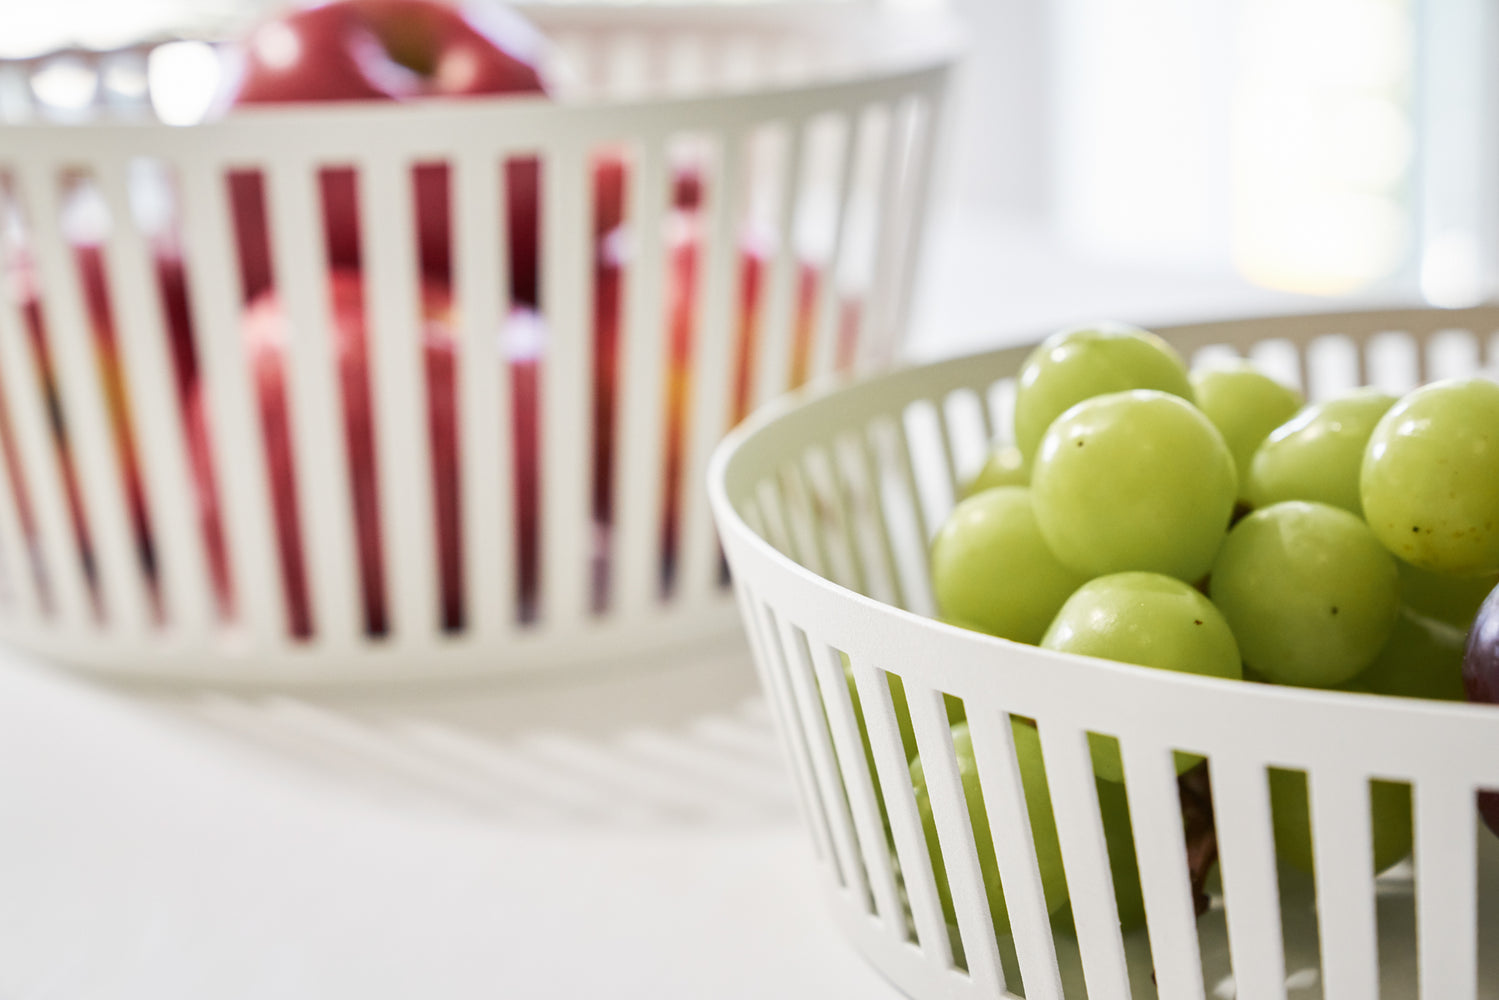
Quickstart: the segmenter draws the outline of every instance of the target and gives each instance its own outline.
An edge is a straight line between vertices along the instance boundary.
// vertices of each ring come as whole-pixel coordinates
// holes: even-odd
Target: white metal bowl
[[[1028,348],[953,359],[777,402],[730,436],[713,458],[709,487],[755,658],[790,760],[833,910],[855,944],[881,971],[913,997],[1087,997],[1246,998],[1499,998],[1499,840],[1477,824],[1475,789],[1499,787],[1499,709],[1211,680],[1051,652],[955,628],[932,620],[925,545],[994,432],[1004,433],[1016,374]],[[1249,355],[1319,398],[1369,381],[1393,392],[1499,360],[1499,307],[1463,311],[1374,312],[1211,323],[1159,331],[1187,354]],[[1086,738],[1093,731],[1120,740],[1148,930],[1121,934]],[[1074,913],[1076,936],[1056,931],[1047,916],[1008,717],[1036,720]],[[1195,917],[1172,752],[1180,748],[1209,758],[1222,887],[1205,916]],[[1014,934],[994,934],[944,708],[945,694],[964,701]],[[1315,879],[1277,868],[1267,796],[1267,766],[1308,772],[1317,868]],[[1413,785],[1415,838],[1414,863],[1373,878],[1368,782],[1377,776]],[[958,923],[943,919],[886,675],[902,680],[926,776]],[[870,774],[840,656],[850,660],[877,773]]]
[[[702,481],[710,451],[742,410],[810,375],[883,363],[904,326],[930,185],[932,155],[955,45],[947,22],[785,4],[724,10],[539,7],[531,11],[559,52],[558,97],[249,109],[185,128],[118,114],[109,120],[0,122],[0,232],[24,234],[24,253],[0,261],[0,388],[12,462],[0,462],[0,639],[60,663],[114,675],[238,682],[316,682],[473,675],[647,656],[666,647],[727,638],[735,626]],[[279,562],[277,516],[257,412],[255,369],[240,339],[241,282],[226,173],[254,169],[265,178],[276,287],[293,328],[284,363],[311,634],[294,636]],[[318,204],[320,168],[356,170],[387,619],[374,635],[362,607],[356,491],[344,448]],[[463,624],[445,623],[419,324],[412,168],[439,161],[452,172],[452,268]],[[504,165],[533,157],[541,164],[538,528],[517,527],[512,383],[496,350],[509,302]],[[212,443],[209,453],[229,582],[217,584],[166,333],[175,321],[190,326]],[[625,256],[612,418],[595,425],[596,271],[601,253]],[[107,218],[99,254],[117,360],[102,349],[87,277],[81,279],[67,219],[79,178]],[[591,229],[590,162],[602,151],[624,151],[630,163],[624,248],[599,246]],[[185,318],[153,292],[162,217],[181,256]],[[143,502],[133,501],[116,408],[97,367],[122,370]],[[685,150],[701,173],[702,202],[686,222],[672,204],[670,175]],[[38,353],[18,286],[23,269],[37,292],[54,382],[38,377]],[[536,592],[522,594],[517,551],[533,543],[539,550]],[[602,517],[594,494],[601,451],[614,463]],[[679,277],[682,226],[695,233],[695,271]],[[680,321],[692,330],[690,359],[670,357]],[[68,517],[74,481],[86,535]],[[749,281],[758,281],[752,320],[742,316]]]

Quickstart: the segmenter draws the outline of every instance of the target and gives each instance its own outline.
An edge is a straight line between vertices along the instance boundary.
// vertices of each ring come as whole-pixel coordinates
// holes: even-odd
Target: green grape
[[[1179,397],[1147,389],[1094,397],[1072,408],[1049,427],[1032,468],[1032,496],[1037,522],[1048,545],[1063,564],[1090,577],[1136,569],[1163,573],[1191,582],[1205,575],[1227,531],[1237,493],[1237,477],[1232,456],[1220,433],[1196,407]]]
[[[1193,374],[1191,379],[1197,404],[1222,434],[1234,458],[1240,486],[1240,498],[1247,498],[1250,464],[1256,450],[1271,432],[1294,415],[1304,402],[1301,392],[1268,377],[1246,361],[1235,365],[1205,370]]]
[[[1380,418],[1396,403],[1395,397],[1371,388],[1363,388],[1338,398],[1307,407],[1296,416],[1272,431],[1253,456],[1244,496],[1254,508],[1289,500],[1304,500],[1326,503],[1362,517],[1363,511],[1359,491],[1360,469],[1366,444]]]
[[[1067,903],[1068,891],[1038,732],[1033,726],[1014,718],[1011,725],[1020,775],[1047,910],[1054,913]],[[967,722],[952,726],[952,737],[984,885],[996,933],[1007,934],[1011,925],[1001,885],[991,829],[983,797]],[[922,764],[919,759],[912,762],[911,773],[918,809],[933,865],[941,905],[949,923],[955,923],[956,915],[947,874],[941,860],[941,848]]]
[[[1066,599],[1086,578],[1059,563],[1038,530],[1029,489],[1009,486],[987,490],[959,503],[939,530],[931,546],[931,580],[939,614],[951,623],[1024,643],[1035,644]]]
[[[1269,791],[1277,856],[1279,860],[1307,873],[1314,873],[1314,858],[1307,781],[1305,772],[1272,768],[1269,772]],[[1411,791],[1408,784],[1376,780],[1370,783],[1370,817],[1375,874],[1384,871],[1410,855],[1413,842]]]
[[[1276,683],[1326,688],[1349,680],[1372,663],[1394,628],[1399,610],[1399,580],[1395,561],[1360,519],[1346,511],[1320,503],[1286,501],[1251,513],[1233,527],[1213,567],[1209,593],[1233,629],[1246,663]]]
[[[1176,579],[1155,573],[1129,572],[1097,578],[1084,585],[1067,601],[1041,641],[1042,647],[1160,669],[1241,680],[1241,661],[1235,638],[1222,614],[1196,589]],[[1096,778],[1116,782],[1124,780],[1116,738],[1090,733],[1089,742]],[[1199,756],[1177,752],[1176,763],[1179,773],[1187,770],[1203,759]]]
[[[1125,324],[1106,323],[1060,331],[1044,340],[1027,358],[1017,378],[1014,421],[1016,443],[1027,461],[1032,460],[1049,425],[1073,405],[1094,396],[1134,389],[1158,389],[1192,401],[1193,393],[1184,363],[1175,350],[1157,335]]]
[[[1398,618],[1390,637],[1371,665],[1340,687],[1345,690],[1385,695],[1462,702],[1464,698],[1462,671],[1463,648],[1461,635],[1449,635],[1439,626],[1435,629],[1425,625],[1404,611]]]
[[[1484,599],[1499,583],[1499,572],[1473,577],[1455,577],[1429,572],[1399,560],[1402,603],[1414,611],[1463,631],[1470,627]]]
[[[1400,558],[1424,569],[1456,576],[1475,576],[1499,572],[1499,383],[1477,378],[1434,382],[1410,392],[1382,418],[1370,438],[1361,467],[1361,494],[1366,518],[1380,541]]]
[[[961,498],[965,499],[986,490],[1004,486],[1029,486],[1029,469],[1019,449],[1013,445],[997,445],[990,452],[984,465],[962,491]]]

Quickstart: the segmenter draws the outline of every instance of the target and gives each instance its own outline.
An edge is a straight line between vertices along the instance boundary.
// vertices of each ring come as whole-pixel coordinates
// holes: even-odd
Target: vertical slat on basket
[[[973,828],[957,764],[943,693],[905,680],[905,691],[951,894],[969,973],[982,995],[996,995],[1006,986],[973,833]]]
[[[902,546],[908,571],[905,577],[907,602],[906,610],[929,616],[935,615],[936,607],[926,567],[926,554],[933,533],[933,529],[915,478],[908,437],[902,418],[898,414],[887,423],[891,430],[888,442],[897,476],[896,481],[911,511],[918,538],[906,540],[909,544]],[[887,520],[887,526],[894,526]]]
[[[210,625],[214,610],[202,533],[198,528],[198,517],[162,308],[149,267],[150,251],[138,230],[129,200],[127,162],[103,162],[97,178],[111,217],[106,253],[109,292],[118,326],[116,344],[122,355],[144,477],[163,605],[169,627],[190,637],[200,637]]]
[[[566,630],[582,619],[588,608],[588,566],[593,535],[588,500],[593,357],[589,318],[593,311],[593,272],[591,255],[583,251],[591,244],[591,200],[585,180],[586,157],[573,145],[558,144],[543,152],[543,208],[542,215],[543,289],[542,304],[548,331],[543,367],[541,411],[541,582],[544,618],[550,630]]]
[[[88,596],[78,549],[79,542],[69,523],[58,456],[52,442],[34,354],[15,303],[0,290],[0,372],[19,460],[37,526],[44,573],[57,611],[57,627],[77,636],[89,629]]]
[[[758,349],[755,353],[754,404],[758,406],[777,396],[787,388],[790,372],[794,331],[796,324],[798,271],[795,233],[804,175],[803,157],[805,122],[799,119],[787,121],[777,196],[779,200],[774,246],[776,250],[771,265],[766,304],[757,333]]]
[[[893,529],[884,493],[884,469],[871,436],[874,428],[866,428],[858,437],[855,450],[873,508],[874,522],[871,527],[879,550],[887,580],[891,590],[891,600],[894,605],[903,609],[909,608],[905,584],[891,535]]]
[[[867,908],[869,887],[854,828],[853,821],[830,735],[827,718],[813,677],[806,639],[785,615],[776,615],[781,647],[793,697],[799,713],[814,773],[818,783],[836,859],[845,888],[853,894],[861,908]]]
[[[935,883],[933,865],[915,801],[914,791],[891,697],[887,673],[862,656],[850,652],[851,664],[896,848],[919,945],[932,964],[945,970],[953,967],[953,952]]]
[[[806,452],[801,463],[801,478],[809,486],[814,518],[814,530],[828,558],[829,578],[844,587],[867,596],[867,579],[852,531],[851,499],[837,471],[835,457],[823,448],[814,448]]]
[[[799,734],[793,730],[794,717],[789,714],[781,698],[779,681],[775,674],[778,668],[762,633],[761,603],[751,588],[736,576],[733,584],[761,689],[778,735],[785,765],[796,788],[796,804],[804,826],[809,832],[820,859],[830,856],[825,826],[817,815],[816,799],[805,773],[804,761],[797,740]]]
[[[1040,876],[1033,832],[1016,754],[1010,716],[970,707],[967,716],[997,863],[1027,1000],[1062,1000],[1063,992],[1048,909]]]
[[[918,526],[921,532],[923,545],[930,541],[936,531],[934,526],[941,523],[927,509],[915,473],[912,446],[903,411],[892,416],[892,424],[894,428],[896,457],[902,482],[909,494]]]
[[[1060,723],[1040,724],[1039,729],[1047,775],[1088,993],[1092,1000],[1130,997],[1128,970],[1121,937],[1117,905],[1086,732]]]
[[[868,876],[878,916],[900,937],[904,937],[904,912],[897,893],[879,807],[873,792],[874,775],[870,775],[839,652],[827,646],[819,646],[811,651],[827,714],[844,788],[847,794],[865,871]]]
[[[833,493],[833,510],[842,544],[848,551],[857,592],[886,602],[889,598],[888,587],[875,560],[870,559],[867,504],[869,491],[868,481],[863,478],[857,463],[859,444],[840,435],[829,441],[827,456]]]
[[[793,546],[793,555],[802,565],[822,577],[831,578],[832,564],[811,495],[799,466],[793,463],[783,469],[782,477],[785,493],[785,510]]]
[[[628,213],[631,250],[626,277],[622,336],[617,349],[621,360],[618,366],[615,453],[618,457],[614,479],[617,570],[611,583],[611,598],[621,617],[641,615],[658,601],[661,588],[661,555],[664,421],[663,394],[667,369],[676,362],[667,358],[664,269],[664,218],[668,180],[662,145],[654,139],[641,144],[629,195]]]
[[[393,642],[418,646],[428,642],[440,619],[437,592],[437,560],[428,390],[415,250],[411,165],[383,156],[369,158],[360,174],[363,187],[360,199],[363,266],[368,270],[365,285],[370,388],[376,443],[380,520],[387,595],[387,614]]]
[[[932,404],[932,411],[941,448],[946,479],[950,492],[950,496],[955,504],[960,495],[962,486],[959,470],[959,457],[953,435],[948,406],[950,396]]]
[[[108,628],[121,641],[130,641],[145,629],[148,613],[145,579],[139,570],[123,486],[121,460],[110,432],[96,357],[97,343],[83,301],[78,274],[62,235],[56,175],[42,163],[22,162],[16,178],[20,199],[29,209],[36,260],[44,294],[42,304],[47,339],[56,370],[60,398],[91,537]]]
[[[708,462],[714,447],[726,432],[730,415],[733,332],[735,328],[741,271],[736,235],[745,197],[744,168],[749,151],[748,133],[736,130],[721,137],[718,176],[709,179],[706,189],[708,228],[699,250],[703,279],[692,354],[690,417],[685,435],[684,480],[682,484],[682,577],[680,594],[699,601],[712,595],[719,573],[719,549],[704,484]]]
[[[9,608],[0,608],[0,619],[11,617],[26,622],[35,622],[41,617],[42,607],[37,581],[33,573],[29,556],[29,542],[22,526],[15,492],[19,484],[12,482],[8,463],[0,458],[0,558],[3,562],[3,573],[9,593],[15,604]]]
[[[1196,917],[1182,822],[1180,794],[1172,751],[1138,739],[1120,739],[1131,824],[1160,1000],[1201,1000],[1204,988]]]
[[[454,205],[461,206],[452,219],[456,243],[455,292],[459,323],[458,409],[460,416],[459,466],[464,557],[466,630],[482,642],[509,628],[515,617],[514,528],[513,451],[511,385],[499,347],[504,317],[508,315],[508,221],[500,206],[507,204],[504,190],[505,174],[495,156],[485,148],[465,149],[453,164]]]
[[[851,222],[855,169],[867,130],[868,117],[851,110],[843,115],[843,146],[835,196],[836,214],[833,220],[833,243],[818,280],[813,314],[810,376],[816,378],[832,373],[838,360],[840,336],[842,329],[839,279],[844,267],[844,258]]]
[[[811,821],[812,835],[820,856],[826,863],[835,880],[841,877],[841,870],[833,844],[828,812],[809,750],[808,737],[791,691],[790,675],[790,660],[783,647],[776,614],[768,603],[757,601],[752,625],[759,633],[765,671],[769,679],[767,691],[777,709],[783,725],[783,732],[788,734],[794,766]]]
[[[865,371],[889,361],[898,335],[890,314],[891,294],[900,257],[896,225],[907,151],[905,145],[906,131],[902,128],[898,105],[892,102],[882,106],[885,125],[884,145],[879,167],[878,197],[874,206],[874,264],[868,292],[860,310],[856,356],[858,370]]]
[[[216,163],[186,159],[174,165],[183,187],[184,230],[190,254],[187,270],[191,316],[211,432],[211,454],[237,616],[244,628],[268,646],[285,642],[286,610],[276,561],[278,546],[272,522],[264,445],[252,371],[238,323],[240,294],[232,252],[226,179]]]
[[[773,477],[768,477],[757,485],[754,498],[758,501],[762,524],[764,528],[761,537],[780,552],[802,565],[807,565],[798,552],[799,541],[794,539],[787,520],[783,498]]]
[[[1240,997],[1285,998],[1285,970],[1276,863],[1269,807],[1267,777],[1264,765],[1260,761],[1215,755],[1210,762],[1210,777],[1233,972]]]
[[[891,311],[893,337],[903,335],[908,329],[912,305],[912,290],[918,270],[924,258],[923,247],[928,229],[926,208],[929,203],[934,161],[938,146],[943,140],[943,115],[946,75],[935,79],[921,105],[926,112],[921,127],[913,138],[912,169],[907,181],[910,191],[901,225],[899,240],[902,245],[902,257],[894,285],[895,299]]]
[[[1414,787],[1417,944],[1421,997],[1448,1000],[1471,1000],[1477,992],[1477,907],[1475,794],[1473,788],[1456,782],[1427,778]]]
[[[284,366],[294,459],[297,505],[316,642],[329,648],[349,647],[361,631],[360,585],[348,454],[345,441],[345,409],[340,382],[339,350],[331,320],[320,206],[315,187],[315,167],[299,158],[272,162],[267,190],[276,286],[287,320]]]
[[[1373,880],[1374,863],[1370,827],[1370,784],[1365,776],[1324,766],[1307,775],[1316,868],[1316,895],[1325,997],[1329,1000],[1358,1000],[1378,995],[1377,935]]]

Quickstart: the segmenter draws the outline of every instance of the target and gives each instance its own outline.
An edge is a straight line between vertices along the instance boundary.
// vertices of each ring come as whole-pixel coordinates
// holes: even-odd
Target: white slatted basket
[[[1477,823],[1475,790],[1499,788],[1499,709],[1218,681],[1055,653],[947,626],[932,620],[924,545],[951,506],[955,485],[977,468],[986,440],[1006,428],[1015,375],[1029,348],[1016,348],[924,366],[775,403],[724,442],[710,469],[710,491],[755,656],[795,777],[831,906],[849,937],[874,965],[912,997],[1128,998],[1499,999],[1499,840]],[[1383,312],[1211,323],[1159,331],[1189,356],[1249,355],[1320,399],[1365,382],[1399,393],[1423,381],[1499,363],[1499,307],[1470,310]],[[1147,928],[1121,934],[1086,736],[1090,731],[1120,738]],[[1036,720],[1074,914],[1075,934],[1055,930],[1046,912],[1008,718]],[[1211,910],[1195,917],[1172,750],[1208,757],[1220,858]],[[1013,933],[994,934],[944,708],[944,694],[963,699]],[[1317,877],[1277,868],[1266,788],[1268,766],[1304,769],[1309,776]],[[1372,878],[1369,790],[1372,777],[1408,782],[1414,787],[1414,861]],[[926,775],[958,924],[943,918],[886,675],[901,679]],[[839,654],[848,656],[874,756],[871,775]]]
[[[540,6],[530,12],[554,42],[555,100],[505,98],[245,110],[205,124],[177,128],[125,113],[61,123],[13,98],[0,115],[0,397],[7,461],[0,461],[0,640],[63,664],[118,675],[233,682],[315,682],[467,676],[647,657],[669,647],[732,640],[735,619],[702,481],[711,449],[742,412],[812,375],[880,365],[892,356],[908,310],[954,38],[946,21],[879,15],[861,4],[820,10],[788,4],[729,10]],[[439,162],[451,173],[453,406],[460,573],[445,562],[423,364],[414,169]],[[319,170],[355,168],[377,477],[347,457],[319,211]],[[273,469],[262,439],[259,383],[239,330],[245,291],[229,172],[258,170],[264,182],[274,285],[291,323],[283,364],[296,495]],[[540,168],[537,320],[525,326],[512,318],[510,168],[534,157]],[[594,237],[595,162],[606,154],[627,160],[625,224],[610,242]],[[175,338],[190,345],[209,447],[196,461]],[[69,215],[81,200],[106,221],[92,262],[80,258]],[[617,259],[617,349],[601,335],[602,257]],[[377,537],[384,582],[379,625],[361,563],[362,530]],[[674,204],[674,171],[696,170],[702,200],[691,211]],[[359,477],[373,478],[379,520],[360,528]],[[305,594],[295,599],[283,564],[289,544],[303,559]],[[295,516],[301,545],[287,542],[276,497]],[[534,461],[525,452],[528,419],[539,425]],[[163,231],[181,265],[163,272]],[[15,99],[17,73],[40,63],[0,68]],[[127,406],[110,395],[111,376],[123,382]]]

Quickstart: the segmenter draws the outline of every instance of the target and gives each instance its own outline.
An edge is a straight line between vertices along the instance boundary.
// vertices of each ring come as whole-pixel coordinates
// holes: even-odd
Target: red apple
[[[357,273],[332,272],[329,285],[346,455],[348,460],[366,631],[381,635],[387,626],[375,435],[361,282]],[[246,308],[241,330],[253,369],[290,630],[296,636],[311,635],[313,619],[296,496],[296,471],[286,398],[284,355],[290,331],[278,297],[269,292]],[[456,370],[454,331],[457,323],[450,294],[442,284],[429,281],[422,285],[423,344],[443,627],[456,630],[464,624]],[[521,608],[534,612],[538,583],[538,364],[545,331],[534,312],[518,312],[501,335],[507,343],[513,392],[514,473]],[[203,392],[196,387],[190,403],[189,428],[194,469],[215,584],[225,604],[231,606],[228,567],[212,464],[212,444]]]
[[[675,208],[690,212],[695,211],[700,207],[702,195],[702,179],[700,170],[692,163],[684,163],[676,166],[673,171],[673,188],[672,203]]]
[[[337,0],[325,5],[293,12],[257,27],[242,47],[243,71],[232,102],[237,105],[339,100],[409,100],[423,97],[545,92],[536,65],[541,53],[542,39],[527,23],[501,6],[475,4],[459,7],[427,0]],[[228,176],[246,299],[253,298],[272,285],[273,273],[263,183],[258,171],[235,171]],[[532,158],[506,163],[514,298],[528,304],[536,301],[538,163]],[[416,166],[414,206],[421,267],[424,274],[447,279],[451,271],[449,168],[438,163]],[[356,175],[350,168],[327,168],[319,174],[328,258],[334,267],[360,266]]]

